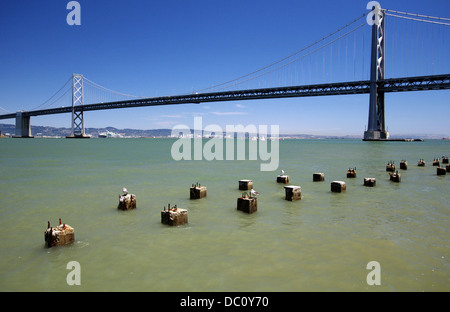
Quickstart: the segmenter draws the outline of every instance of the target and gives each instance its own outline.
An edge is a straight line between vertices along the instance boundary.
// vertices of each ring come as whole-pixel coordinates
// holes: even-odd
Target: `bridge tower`
[[[379,86],[378,81],[385,78],[385,14],[379,5],[372,7],[372,32],[371,55],[370,84],[370,91],[369,110],[368,125],[367,129],[364,133],[364,140],[385,140],[389,138],[389,134],[386,130],[385,123],[385,97],[384,92],[378,89]]]
[[[90,138],[85,135],[84,122],[84,114],[82,109],[78,111],[75,110],[75,106],[81,106],[84,104],[83,89],[83,75],[77,74],[73,74],[72,81],[72,132],[70,136],[67,136],[67,138]]]
[[[31,134],[30,116],[21,111],[20,111],[16,113],[16,125],[14,138],[34,138]]]

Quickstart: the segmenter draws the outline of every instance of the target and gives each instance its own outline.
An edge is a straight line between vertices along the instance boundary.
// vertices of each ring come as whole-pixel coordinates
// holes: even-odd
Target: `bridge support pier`
[[[75,111],[75,106],[84,104],[83,83],[83,76],[79,74],[73,74],[72,83],[72,131],[71,135],[65,138],[88,138],[90,137],[85,135],[84,122],[84,115],[83,111]]]
[[[364,132],[364,141],[369,141],[388,140],[389,138],[389,132],[385,131],[381,131],[377,130],[371,131],[368,130]]]
[[[16,115],[16,125],[14,138],[34,138],[31,134],[30,116],[23,115],[23,112],[17,112]]]
[[[370,93],[369,110],[368,127],[364,134],[363,141],[368,141],[389,140],[389,134],[385,128],[385,109],[384,111],[385,97],[384,92],[379,89],[378,81],[384,79],[385,73],[385,15],[383,10],[379,6],[373,8],[374,16],[374,22],[372,26],[371,60],[370,83]]]

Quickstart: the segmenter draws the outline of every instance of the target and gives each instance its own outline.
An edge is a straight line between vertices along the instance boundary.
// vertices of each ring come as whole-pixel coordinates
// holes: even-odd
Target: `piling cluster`
[[[439,176],[446,175],[446,172],[450,172],[450,168],[449,161],[448,157],[444,156],[443,155],[441,159],[437,158],[433,161],[433,166],[437,166],[436,170],[436,174]],[[440,161],[440,160],[442,161],[442,165],[447,164],[446,166],[442,166],[441,168]]]
[[[67,224],[63,223],[59,220],[59,225],[52,228],[49,221],[44,234],[45,243],[47,247],[59,246],[71,244],[75,241],[74,228]],[[244,179],[239,181],[238,189],[244,191],[237,200],[237,210],[250,214],[257,212],[257,197],[259,193],[253,189],[254,185],[253,180]],[[178,208],[177,205],[171,206],[170,202],[161,212],[161,223],[166,225],[173,226],[183,225],[188,223],[188,213],[187,209]],[[136,195],[130,194],[125,187],[119,197],[118,209],[125,210],[136,209]],[[285,200],[290,201],[302,200],[302,188],[298,185],[288,185],[284,186],[285,192]],[[206,197],[208,189],[197,182],[190,187],[190,199],[200,199]],[[386,170],[389,174],[390,181],[398,183],[401,182],[401,174],[395,168],[394,161],[389,161],[386,166]],[[347,190],[346,182],[337,180],[331,182],[331,192],[336,193],[341,193]],[[433,158],[433,166],[437,166],[437,175],[446,175],[446,172],[450,172],[450,164],[443,167],[440,166],[441,158]],[[282,170],[281,174],[277,176],[276,182],[286,184],[289,182],[289,176]],[[363,185],[368,187],[372,187],[376,186],[376,179],[372,177],[365,177]],[[313,174],[313,182],[322,182],[326,179],[324,173],[317,172]],[[351,167],[347,171],[347,178],[356,178],[356,168]],[[406,160],[400,160],[400,170],[407,170],[408,165]],[[418,167],[425,167],[425,159],[418,159]],[[449,164],[448,157],[442,155],[442,164]]]
[[[449,162],[448,157],[446,156],[442,156],[442,158],[436,157],[433,160],[433,166],[436,166],[436,175],[441,176],[446,175],[447,172],[450,172],[450,165],[443,166],[445,165],[443,164],[448,164]],[[442,167],[441,164],[441,160],[442,162]]]

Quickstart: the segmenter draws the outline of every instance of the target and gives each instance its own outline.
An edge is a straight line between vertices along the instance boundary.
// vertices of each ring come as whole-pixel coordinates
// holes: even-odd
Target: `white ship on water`
[[[106,130],[106,132],[99,133],[98,137],[101,138],[123,138],[123,135],[109,131],[110,130]]]

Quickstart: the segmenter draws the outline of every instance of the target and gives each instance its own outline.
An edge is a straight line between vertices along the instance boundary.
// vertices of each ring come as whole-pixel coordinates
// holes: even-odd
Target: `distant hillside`
[[[150,130],[128,129],[119,129],[112,127],[108,127],[104,128],[86,128],[85,130],[86,134],[97,138],[99,134],[108,131],[118,134],[124,137],[136,137],[151,138],[155,137],[159,138],[164,137],[170,137],[172,130],[170,129],[156,129]],[[44,126],[33,126],[32,124],[31,129],[32,135],[36,137],[63,137],[71,135],[71,128],[60,128]],[[290,135],[280,134],[280,137],[298,139],[362,139],[362,135],[345,135],[341,136],[323,135],[301,134],[288,134]],[[449,136],[442,134],[407,134],[395,135],[391,133],[391,138],[407,138],[430,139],[441,139]],[[7,124],[0,124],[0,132],[4,135],[15,135],[15,125]]]
[[[108,127],[104,128],[85,128],[85,133],[93,137],[98,137],[99,134],[108,131],[119,134],[126,137],[168,137],[171,133],[171,129],[140,130],[138,129],[119,129],[112,127]],[[63,137],[71,135],[71,128],[60,128],[44,126],[33,126],[32,124],[31,129],[32,135],[36,137]],[[2,134],[6,134],[15,135],[15,125],[0,124],[0,130]]]
[[[150,138],[157,137],[167,137],[171,136],[172,129],[158,129],[150,130],[128,129],[119,129],[112,127],[108,127],[104,128],[86,128],[85,133],[93,137],[98,137],[99,134],[108,131],[126,137]],[[44,126],[31,126],[32,135],[36,137],[65,137],[71,135],[71,128],[60,128]],[[360,136],[329,136],[305,134],[292,134],[288,135],[279,135],[283,137],[295,139],[326,139],[324,138],[332,139],[355,138],[363,138]],[[15,135],[15,125],[0,124],[0,130],[2,134],[6,134]],[[245,137],[248,137],[248,133],[246,133]],[[192,129],[190,133],[194,133]]]

